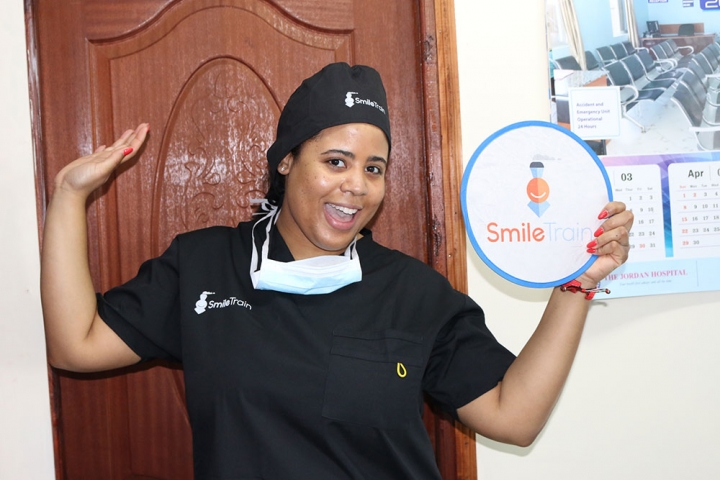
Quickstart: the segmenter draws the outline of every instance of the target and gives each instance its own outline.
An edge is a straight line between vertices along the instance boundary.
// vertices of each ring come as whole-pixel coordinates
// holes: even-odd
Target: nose
[[[343,179],[341,186],[341,191],[353,194],[354,195],[365,195],[368,191],[367,181],[364,169],[358,168],[352,168],[347,171]]]

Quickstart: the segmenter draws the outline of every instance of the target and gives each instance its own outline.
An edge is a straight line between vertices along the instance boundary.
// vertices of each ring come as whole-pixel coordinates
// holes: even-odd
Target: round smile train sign
[[[474,249],[487,265],[506,279],[521,285],[540,288],[560,285],[574,279],[588,268],[597,258],[587,252],[587,245],[602,222],[596,217],[613,197],[608,176],[598,157],[581,139],[568,130],[548,122],[529,121],[514,124],[500,130],[483,142],[474,153],[464,173],[461,192],[462,208],[469,237]]]

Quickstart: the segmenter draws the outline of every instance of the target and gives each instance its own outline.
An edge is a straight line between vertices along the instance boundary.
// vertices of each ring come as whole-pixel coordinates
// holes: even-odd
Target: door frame
[[[461,212],[460,193],[462,170],[462,156],[457,48],[456,40],[454,0],[420,0],[420,27],[423,33],[423,82],[425,86],[424,105],[425,125],[438,127],[425,129],[425,145],[428,184],[428,224],[430,228],[428,238],[428,264],[447,277],[453,287],[464,293],[468,292],[467,278],[466,235]],[[444,480],[476,480],[477,474],[475,434],[446,415],[438,415],[433,425],[427,425],[437,452],[437,461]],[[42,145],[43,135],[41,123],[39,75],[34,6],[32,0],[25,0],[26,33],[28,49],[28,76],[31,105],[38,225],[41,241],[46,205],[46,186]],[[53,439],[55,455],[56,479],[63,480],[62,456],[58,426],[59,406],[59,387],[52,370],[49,366],[50,397],[52,407]]]
[[[443,179],[428,186],[429,200],[430,230],[428,250],[432,267],[447,277],[452,286],[463,293],[468,293],[466,242],[466,233],[461,210],[460,195],[463,165],[462,160],[462,140],[460,120],[459,74],[455,22],[454,0],[424,0],[421,20],[425,33],[425,52],[423,66],[426,92],[424,109],[426,125],[439,125],[439,136],[426,129],[426,151],[429,179]],[[477,466],[475,433],[463,425],[447,416],[436,417],[435,431],[431,435],[435,443],[438,464],[444,480],[477,480]],[[433,15],[425,15],[431,7]],[[431,97],[432,93],[437,95],[437,100]]]

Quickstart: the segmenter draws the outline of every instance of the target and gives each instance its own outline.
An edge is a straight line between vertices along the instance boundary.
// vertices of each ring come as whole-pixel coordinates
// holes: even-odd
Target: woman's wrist
[[[564,292],[577,293],[583,293],[586,300],[592,300],[596,293],[610,293],[610,289],[605,289],[599,288],[598,284],[586,278],[582,278],[581,276],[576,279],[568,282],[560,286],[560,290]]]
[[[54,187],[49,199],[49,203],[63,203],[61,204],[74,203],[80,204],[84,207],[88,197],[89,197],[89,193],[82,191],[75,190],[70,186],[63,182],[59,181],[56,179]]]

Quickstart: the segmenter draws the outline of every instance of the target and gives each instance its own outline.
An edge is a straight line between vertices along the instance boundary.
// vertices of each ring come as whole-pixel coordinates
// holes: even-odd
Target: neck
[[[316,245],[308,239],[300,228],[289,218],[290,214],[286,208],[280,210],[276,224],[278,230],[289,250],[295,260],[301,260],[314,257],[329,255],[340,255],[344,253],[349,244],[337,250],[326,250]],[[362,235],[357,235],[358,240]]]

